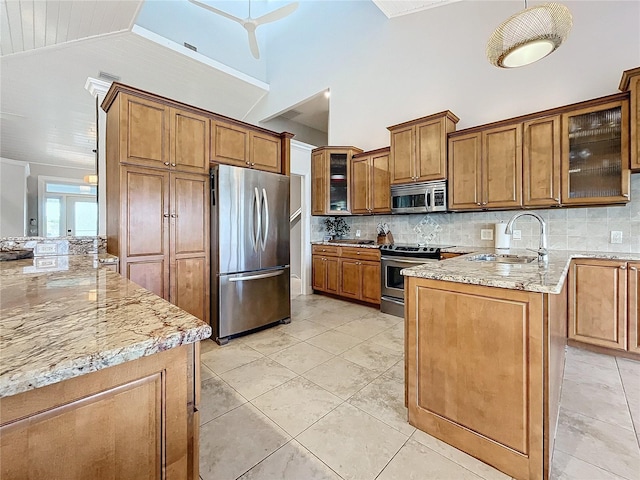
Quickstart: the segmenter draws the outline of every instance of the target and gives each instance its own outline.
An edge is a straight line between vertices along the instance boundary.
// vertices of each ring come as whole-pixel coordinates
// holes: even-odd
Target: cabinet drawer
[[[338,249],[339,247],[335,246],[319,245],[312,245],[312,254],[322,255],[327,256],[339,256]]]
[[[368,248],[346,247],[341,247],[341,257],[357,259],[375,261],[380,261],[380,251],[377,249]]]

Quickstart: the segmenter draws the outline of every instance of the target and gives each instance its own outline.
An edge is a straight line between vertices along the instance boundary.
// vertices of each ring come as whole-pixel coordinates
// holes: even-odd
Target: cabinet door
[[[631,132],[631,152],[630,157],[631,169],[636,170],[640,170],[640,74],[631,79],[630,84],[631,97],[630,104],[631,116],[630,114]]]
[[[249,166],[249,131],[233,124],[214,120],[211,123],[211,160],[219,163],[245,167]]]
[[[120,101],[120,162],[152,167],[168,167],[170,159],[169,131],[170,129],[169,108],[163,104],[133,96],[122,94]]]
[[[553,116],[524,123],[523,174],[523,205],[528,206],[559,206],[561,201],[560,192],[560,174],[561,170],[560,155],[561,150],[560,129],[560,116]]]
[[[482,156],[483,160],[482,177],[483,193],[482,204],[483,208],[498,208],[517,207],[522,205],[522,124],[516,124],[484,131],[482,135],[483,142],[482,147]]]
[[[413,183],[415,175],[414,171],[415,155],[415,145],[414,138],[416,129],[412,126],[391,131],[390,139],[391,145],[390,155],[391,161],[391,184]]]
[[[172,169],[193,173],[208,173],[209,169],[209,118],[191,112],[170,108],[171,124],[170,134],[171,144],[171,151],[170,160]]]
[[[258,169],[275,173],[281,173],[281,142],[280,137],[255,132],[251,132],[250,139],[250,157],[251,167]]]
[[[582,259],[573,261],[571,268],[569,299],[569,338],[590,344],[623,350],[627,348],[626,330],[627,332],[626,266],[624,262]]]
[[[311,165],[312,186],[311,211],[312,215],[324,215],[328,201],[325,191],[325,186],[328,182],[324,152],[317,152],[312,154]]]
[[[171,233],[170,277],[171,283],[170,302],[208,323],[209,300],[209,176],[180,173],[171,173],[171,207],[170,211]]]
[[[320,291],[326,291],[326,262],[324,257],[317,255],[312,255],[312,289]]]
[[[640,262],[628,263],[628,311],[629,339],[628,350],[631,352],[640,353]]]
[[[339,262],[338,258],[334,257],[325,257],[326,271],[326,289],[325,291],[329,293],[338,294],[339,288],[339,280],[340,276],[339,271]]]
[[[391,207],[390,183],[391,177],[389,167],[390,158],[389,154],[383,154],[381,155],[373,155],[371,159],[369,172],[370,178],[369,183],[371,190],[370,197],[370,208],[373,213],[391,213]]]
[[[361,262],[361,276],[362,274],[361,299],[364,301],[376,304],[379,304],[381,300],[381,279],[380,262]]]
[[[120,249],[122,272],[127,278],[167,300],[169,296],[169,176],[168,171],[163,171],[131,167],[121,169],[121,216],[123,223],[120,227],[122,248]]]
[[[416,142],[416,170],[415,174],[418,181],[445,180],[446,176],[447,135],[445,119],[437,119],[425,124],[417,125],[415,134]]]
[[[361,295],[361,270],[359,261],[341,258],[339,259],[340,279],[340,285],[339,294],[346,297],[359,299]]]
[[[480,132],[453,137],[449,139],[449,147],[448,151],[449,159],[449,210],[470,209],[481,209],[481,163],[482,145]]]
[[[566,204],[603,204],[628,202],[630,185],[629,158],[629,102],[625,100],[597,106],[587,107],[562,115],[562,202]]]
[[[366,214],[370,213],[370,166],[370,157],[361,157],[356,159],[352,159],[351,166],[351,212],[354,214]]]

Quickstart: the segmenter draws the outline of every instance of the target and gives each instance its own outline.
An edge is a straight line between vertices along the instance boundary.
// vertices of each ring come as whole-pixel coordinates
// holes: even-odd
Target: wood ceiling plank
[[[53,45],[56,43],[56,39],[58,27],[58,18],[59,14],[60,2],[56,0],[50,0],[46,2],[46,7],[45,46]]]
[[[21,17],[22,27],[23,47],[25,51],[32,50],[34,47],[34,0],[20,0]]]
[[[98,2],[94,1],[89,1],[75,2],[81,4],[81,15],[79,19],[77,32],[73,40],[77,39],[89,37],[97,34],[91,30],[91,25],[92,26],[96,8]]]
[[[34,3],[34,48],[40,48],[46,46],[47,9],[47,2],[43,0],[36,0]]]
[[[6,55],[14,53],[12,39],[10,31],[11,29],[8,18],[7,6],[6,2],[3,0],[0,3],[0,10],[3,14],[0,14],[0,51],[2,55]]]
[[[6,4],[7,17],[10,28],[11,41],[14,53],[23,51],[24,49],[21,14],[20,9],[20,2],[12,1],[8,1]]]
[[[55,44],[63,43],[69,40],[69,36],[68,36],[71,13],[74,2],[62,1],[59,4],[59,10],[57,27],[56,32],[57,32],[56,37]]]

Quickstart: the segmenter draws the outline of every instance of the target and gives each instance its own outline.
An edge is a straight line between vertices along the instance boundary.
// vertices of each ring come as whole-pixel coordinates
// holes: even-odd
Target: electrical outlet
[[[521,234],[521,230],[513,230],[512,235],[512,239],[515,240],[521,240],[522,238]]]
[[[493,230],[491,229],[481,229],[481,240],[493,240]]]
[[[361,235],[361,230],[359,229],[357,230],[356,231],[355,235],[358,239]]]
[[[57,245],[52,243],[38,243],[35,247],[36,253],[40,255],[52,254],[56,254],[57,252]]]
[[[622,231],[610,231],[610,243],[613,244],[621,244],[622,242],[622,235],[623,235]]]

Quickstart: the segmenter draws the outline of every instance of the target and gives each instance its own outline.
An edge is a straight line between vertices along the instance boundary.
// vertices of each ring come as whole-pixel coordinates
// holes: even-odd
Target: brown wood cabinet
[[[522,207],[522,124],[518,123],[491,128],[462,135],[455,134],[449,136],[449,210],[474,210],[495,208],[500,209]]]
[[[454,131],[459,118],[449,111],[445,111],[389,127],[391,143],[390,156],[391,184],[400,184],[447,179],[447,134]]]
[[[23,393],[0,399],[0,477],[4,480],[25,479],[76,480],[112,478],[129,479],[198,479],[198,475],[199,373],[199,347],[195,344],[189,344]]]
[[[351,214],[391,213],[389,157],[389,147],[354,155],[351,161]]]
[[[107,112],[107,224],[108,252],[120,258],[120,272],[126,277],[207,322],[209,317],[209,117],[177,108],[169,102],[115,83],[103,104]]]
[[[524,140],[523,145],[523,206],[539,207],[560,206],[561,202],[561,119],[559,115],[551,116],[524,122],[523,127]]]
[[[547,480],[557,421],[560,387],[563,373],[566,318],[566,295],[553,295],[407,277],[406,302],[406,344],[407,394],[410,424],[518,479]]]
[[[381,289],[380,274],[380,254],[379,249],[320,245],[312,245],[312,285],[314,290],[333,294],[374,304],[380,304]]]
[[[622,91],[630,91],[630,168],[634,171],[640,171],[640,67],[628,70],[623,73],[619,89]]]
[[[257,131],[242,125],[219,119],[214,119],[211,123],[211,154],[210,158],[212,162],[227,164],[249,168],[254,168],[275,173],[282,173],[281,137],[280,135]]]
[[[569,279],[569,324],[568,335],[570,339],[591,345],[612,349],[640,353],[638,346],[638,295],[639,291],[638,278],[638,262],[631,262],[591,259],[577,259],[572,261]]]
[[[344,147],[321,147],[313,150],[311,160],[311,177],[312,181],[311,204],[311,215],[349,215],[351,206],[351,171],[350,164],[354,155],[363,152],[359,148],[348,146]]]

